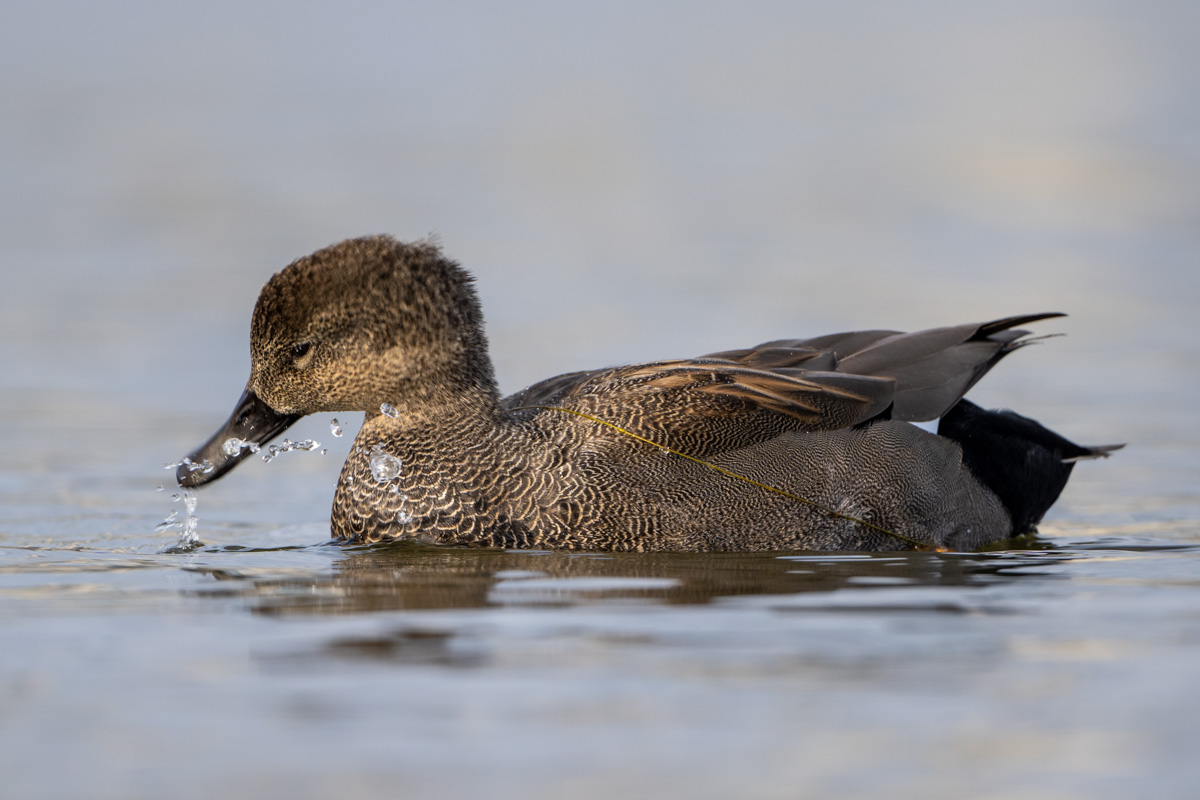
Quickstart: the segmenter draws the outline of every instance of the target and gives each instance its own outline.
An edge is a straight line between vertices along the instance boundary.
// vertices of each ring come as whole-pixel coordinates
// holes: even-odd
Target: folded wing
[[[907,333],[881,330],[834,334],[808,339],[770,341],[752,348],[710,354],[694,359],[663,361],[617,368],[570,373],[540,382],[504,400],[504,406],[513,413],[535,414],[556,406],[591,415],[671,446],[684,446],[697,456],[770,439],[787,430],[834,430],[881,418],[921,421],[942,417],[999,359],[1035,339],[1017,326],[1062,314],[1044,313]]]

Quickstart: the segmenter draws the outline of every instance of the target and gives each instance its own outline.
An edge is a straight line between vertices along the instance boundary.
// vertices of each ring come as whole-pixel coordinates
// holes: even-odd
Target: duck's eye
[[[295,360],[302,358],[310,351],[311,343],[307,342],[292,345],[290,352],[291,357]]]

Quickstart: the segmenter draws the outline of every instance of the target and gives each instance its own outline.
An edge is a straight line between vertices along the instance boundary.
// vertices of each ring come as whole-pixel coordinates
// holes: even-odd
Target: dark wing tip
[[[1062,312],[1044,312],[1042,313],[1009,317],[997,320],[981,325],[974,338],[984,339],[994,334],[1022,325],[1047,319],[1063,317],[1068,315]]]

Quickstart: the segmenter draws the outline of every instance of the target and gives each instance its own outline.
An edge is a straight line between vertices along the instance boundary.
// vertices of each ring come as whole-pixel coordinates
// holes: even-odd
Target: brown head
[[[445,257],[432,242],[401,243],[385,235],[344,241],[296,261],[274,275],[263,288],[255,307],[251,329],[251,374],[245,392],[226,425],[188,458],[194,464],[212,463],[212,470],[179,468],[179,483],[191,486],[210,482],[234,467],[250,451],[226,452],[225,443],[233,437],[263,445],[305,414],[329,411],[363,411],[376,415],[382,403],[390,403],[407,416],[416,418],[447,412],[464,405],[495,405],[496,389],[482,324],[482,315],[470,275]]]

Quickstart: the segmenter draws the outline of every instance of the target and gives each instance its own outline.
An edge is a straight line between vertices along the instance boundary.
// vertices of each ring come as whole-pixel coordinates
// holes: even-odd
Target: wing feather
[[[905,333],[883,330],[838,333],[809,339],[776,340],[746,349],[723,351],[692,359],[674,360],[564,374],[536,384],[502,401],[506,410],[528,414],[538,407],[561,406],[593,415],[648,437],[674,435],[706,452],[772,438],[787,430],[831,430],[860,424],[881,416],[913,421],[934,419],[948,411],[1000,358],[1034,340],[1016,326],[1060,315],[1047,313]]]

